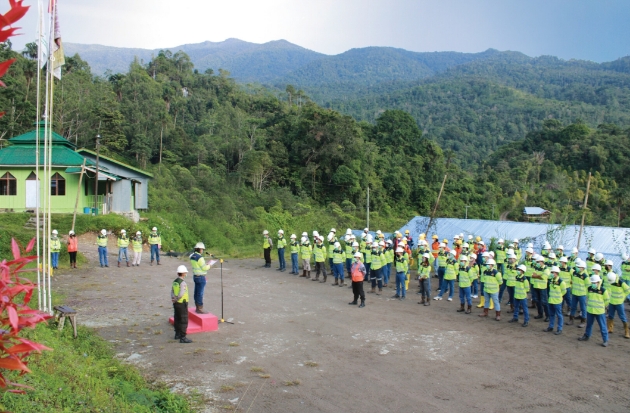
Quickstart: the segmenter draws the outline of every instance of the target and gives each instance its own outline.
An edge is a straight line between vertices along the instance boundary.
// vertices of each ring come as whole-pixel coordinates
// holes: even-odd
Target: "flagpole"
[[[42,46],[43,24],[43,9],[41,0],[38,0],[38,45],[37,68],[37,74],[36,113],[36,180],[37,184],[36,195],[36,244],[37,268],[38,309],[42,311],[41,269],[40,265],[42,264],[41,260],[40,231],[40,196],[41,186],[40,155],[40,133],[41,107],[41,71],[42,73],[41,63],[43,59]]]

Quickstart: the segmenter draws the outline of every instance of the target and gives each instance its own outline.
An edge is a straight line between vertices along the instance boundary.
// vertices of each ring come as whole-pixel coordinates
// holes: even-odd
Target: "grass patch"
[[[261,367],[253,366],[255,367],[251,367],[250,371],[255,373],[259,373],[264,372],[264,369]]]
[[[313,361],[307,361],[303,364],[305,364],[305,366],[312,367],[317,367],[318,365],[318,363]]]
[[[268,374],[259,374],[259,377],[262,378],[266,379],[272,377]]]
[[[285,381],[282,383],[286,386],[297,386],[301,384],[302,383],[298,380],[295,380],[291,381]]]
[[[227,392],[234,391],[235,389],[235,387],[231,385],[222,385],[219,390],[221,392]]]
[[[236,342],[230,342],[229,345],[231,347],[238,347],[240,344]]]

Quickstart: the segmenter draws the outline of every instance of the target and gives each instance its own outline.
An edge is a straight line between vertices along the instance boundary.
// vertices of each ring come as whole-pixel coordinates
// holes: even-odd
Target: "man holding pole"
[[[206,264],[203,253],[205,246],[202,242],[198,242],[195,246],[194,252],[190,257],[190,261],[193,272],[193,280],[195,285],[194,294],[194,298],[197,314],[206,314],[209,313],[203,310],[203,296],[206,283],[206,277],[207,271],[211,268],[211,264]]]

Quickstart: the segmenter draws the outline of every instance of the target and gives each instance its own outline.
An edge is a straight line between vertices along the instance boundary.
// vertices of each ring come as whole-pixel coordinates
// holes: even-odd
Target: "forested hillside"
[[[438,215],[463,217],[465,205],[470,205],[469,218],[492,218],[492,205],[517,220],[524,205],[537,205],[554,211],[554,221],[574,223],[581,217],[580,203],[585,189],[586,171],[595,172],[588,223],[616,225],[620,216],[622,225],[630,225],[630,219],[626,218],[628,183],[623,177],[630,153],[629,133],[626,122],[593,128],[584,123],[536,122],[550,114],[539,98],[510,87],[480,82],[462,82],[462,89],[433,85],[438,96],[458,96],[436,113],[447,112],[452,119],[435,117],[435,126],[446,130],[458,124],[454,119],[479,116],[464,104],[475,100],[467,95],[465,85],[495,101],[496,109],[487,111],[518,125],[523,122],[535,132],[521,131],[528,138],[493,153],[472,143],[455,151],[441,148],[438,140],[422,132],[414,118],[402,110],[382,110],[372,123],[359,122],[349,116],[317,105],[303,94],[280,100],[265,88],[241,87],[224,72],[197,72],[186,54],[164,51],[144,65],[134,62],[126,73],[103,78],[93,76],[88,65],[78,56],[68,57],[62,80],[56,82],[54,129],[82,147],[93,148],[95,134],[101,133],[101,152],[154,172],[156,177],[150,187],[149,219],[179,228],[176,245],[181,248],[202,239],[213,247],[234,253],[252,245],[264,227],[273,230],[280,228],[293,232],[315,229],[325,231],[330,227],[360,227],[364,225],[367,190],[370,186],[371,227],[395,228],[415,214],[430,214],[445,173],[449,173]],[[14,53],[6,43],[0,52],[0,58],[18,58],[4,79],[8,87],[0,94],[0,107],[8,112],[0,121],[0,129],[4,140],[31,129],[36,116],[34,60]],[[493,148],[502,141],[492,129],[486,135],[495,140]],[[496,121],[488,123],[490,128],[497,128]],[[460,164],[471,164],[466,170]]]

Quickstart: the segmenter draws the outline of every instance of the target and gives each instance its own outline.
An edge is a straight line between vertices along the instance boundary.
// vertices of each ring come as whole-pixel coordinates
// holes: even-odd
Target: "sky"
[[[529,56],[552,55],[567,59],[584,59],[598,62],[615,60],[630,53],[630,0],[329,0],[58,0],[62,37],[65,42],[139,48],[156,49],[206,41],[222,41],[230,37],[256,43],[284,39],[308,49],[327,54],[339,54],[349,49],[371,46],[391,46],[419,52],[436,51],[480,52],[490,48],[523,52]],[[37,0],[24,0],[24,4],[33,6],[21,23],[23,36],[12,40],[17,51],[36,38]],[[0,13],[7,9],[8,1],[0,0]]]

